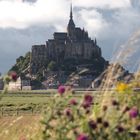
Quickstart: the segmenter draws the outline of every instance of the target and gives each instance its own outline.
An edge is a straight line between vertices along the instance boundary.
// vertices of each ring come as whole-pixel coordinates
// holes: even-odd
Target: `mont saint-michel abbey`
[[[56,32],[53,34],[54,38],[47,41],[46,40],[46,45],[36,45],[32,46],[31,61],[31,68],[33,73],[36,73],[37,69],[41,64],[47,60],[53,60],[57,62],[63,61],[63,60],[71,58],[80,59],[84,59],[97,58],[101,57],[101,50],[97,45],[96,39],[94,40],[93,40],[89,37],[88,32],[83,29],[80,28],[75,26],[75,24],[73,18],[72,5],[71,7],[70,14],[70,18],[67,27],[67,32]]]

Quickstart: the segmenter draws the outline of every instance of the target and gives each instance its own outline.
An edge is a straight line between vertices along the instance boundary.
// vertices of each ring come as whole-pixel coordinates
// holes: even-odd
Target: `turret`
[[[95,45],[97,45],[97,41],[95,37]]]

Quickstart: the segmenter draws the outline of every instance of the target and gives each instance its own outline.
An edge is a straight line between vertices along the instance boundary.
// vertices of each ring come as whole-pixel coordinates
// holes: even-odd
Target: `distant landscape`
[[[140,49],[140,0],[127,0],[107,1],[96,0],[92,1],[88,0],[58,0],[22,0],[20,1],[0,0],[0,42],[1,46],[0,59],[0,84],[0,140],[140,140],[140,59],[139,55]],[[6,70],[9,64],[11,65],[7,71]],[[105,54],[110,58],[108,60]]]

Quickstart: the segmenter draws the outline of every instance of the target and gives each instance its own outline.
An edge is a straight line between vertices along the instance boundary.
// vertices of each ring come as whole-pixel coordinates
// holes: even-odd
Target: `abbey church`
[[[93,58],[100,58],[102,54],[101,55],[101,51],[100,47],[97,46],[97,42],[95,38],[95,40],[93,40],[89,37],[88,32],[83,29],[76,27],[73,19],[73,15],[72,6],[71,7],[70,14],[70,18],[67,27],[67,32],[55,32],[53,35],[53,39],[49,39],[46,43],[45,45],[36,45],[32,46],[31,59],[31,68],[33,73],[36,73],[38,67],[47,60],[53,60],[57,62],[61,62],[64,60],[73,58],[76,59],[85,59],[87,60]]]

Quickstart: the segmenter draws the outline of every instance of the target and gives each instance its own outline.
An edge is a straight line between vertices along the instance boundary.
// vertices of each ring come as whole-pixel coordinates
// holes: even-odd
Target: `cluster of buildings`
[[[34,45],[32,46],[30,62],[30,70],[31,78],[35,77],[35,76],[40,69],[41,68],[49,61],[54,61],[57,63],[63,63],[64,61],[71,60],[96,60],[97,63],[99,63],[99,66],[95,66],[95,70],[91,71],[81,72],[83,70],[88,67],[86,65],[81,64],[77,66],[77,70],[80,74],[76,75],[70,79],[70,82],[78,86],[84,87],[88,87],[96,77],[100,73],[96,69],[96,67],[102,67],[100,72],[104,70],[104,69],[107,65],[107,63],[102,56],[101,48],[97,45],[97,41],[96,38],[93,40],[89,37],[88,32],[83,28],[82,30],[80,27],[76,27],[73,19],[73,15],[72,6],[71,7],[70,14],[70,18],[67,27],[67,32],[55,32],[53,35],[53,39],[48,39],[45,44],[41,45]],[[62,71],[58,72],[57,70],[56,74],[52,72],[52,76],[49,72],[48,75],[45,73],[46,80],[41,83],[45,86],[49,86],[48,85],[52,86],[57,84],[61,81],[66,79],[65,74],[64,75]],[[19,90],[31,90],[31,83],[30,79],[23,80],[20,76],[16,82],[10,82],[9,85],[9,90],[14,90],[18,89]],[[0,87],[1,89],[2,85],[0,80]]]
[[[8,89],[9,91],[22,90],[31,90],[32,89],[31,84],[31,83],[30,79],[23,79],[20,77],[15,81],[13,81],[9,82]]]
[[[8,88],[9,91],[22,90],[31,90],[32,89],[31,84],[31,80],[27,78],[26,79],[24,78],[19,77],[16,81],[10,81],[7,88]],[[4,81],[2,76],[1,75],[0,73],[0,90],[3,90],[4,88]]]
[[[48,39],[45,44],[41,45],[33,45],[32,48],[31,52],[30,73],[33,78],[39,70],[48,62],[53,61],[57,63],[58,64],[63,64],[64,61],[71,60],[75,61],[76,60],[97,60],[97,63],[102,63],[100,64],[99,64],[103,72],[104,68],[109,64],[103,59],[101,49],[97,44],[97,42],[96,38],[93,40],[89,37],[88,32],[83,28],[82,30],[80,27],[76,27],[76,26],[73,19],[73,15],[72,6],[71,7],[70,14],[70,18],[67,27],[67,32],[55,32],[53,35],[53,39]],[[71,80],[73,83],[82,87],[88,87],[91,83],[96,77],[98,75],[99,75],[97,71],[96,66],[94,66],[96,72],[82,76],[78,76],[78,80]],[[49,72],[49,74],[45,74],[46,68],[44,68],[44,72],[43,75],[47,77],[45,81],[44,80],[43,85],[47,86],[50,85],[56,85],[60,82],[67,78],[67,77],[60,72],[57,74],[54,73],[51,77]],[[81,70],[87,68],[86,66],[81,63],[78,67],[79,69],[81,64]],[[57,75],[56,77],[54,76]]]
[[[44,65],[46,61],[50,60],[52,61],[53,60],[57,62],[63,62],[63,60],[72,59],[70,58],[79,59],[83,59],[100,58],[102,54],[101,53],[101,49],[97,44],[96,38],[95,40],[93,40],[89,37],[88,32],[83,29],[80,28],[75,26],[75,24],[73,18],[72,6],[71,5],[70,18],[67,27],[67,32],[56,32],[53,34],[54,38],[47,41],[46,40],[46,44],[42,45],[36,45],[32,46],[31,57],[31,72],[33,75],[36,74],[36,73],[42,65]]]

